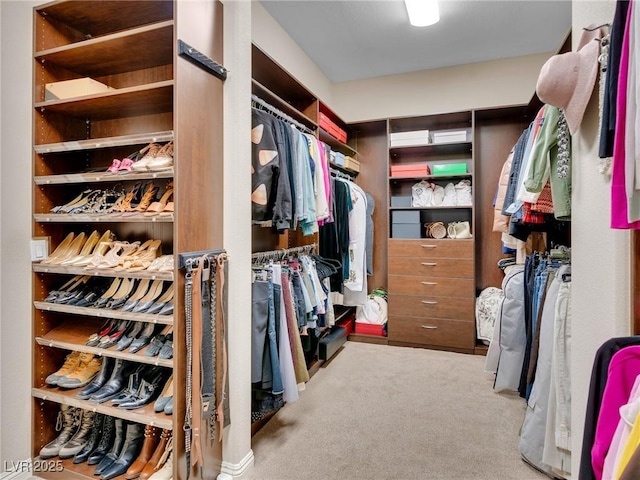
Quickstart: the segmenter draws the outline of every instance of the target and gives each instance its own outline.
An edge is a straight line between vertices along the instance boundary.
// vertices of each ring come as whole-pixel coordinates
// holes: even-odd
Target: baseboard
[[[221,468],[221,473],[218,475],[217,480],[226,480],[239,479],[253,466],[254,462],[254,455],[251,449],[244,458],[238,463],[234,464],[229,462],[223,461]]]

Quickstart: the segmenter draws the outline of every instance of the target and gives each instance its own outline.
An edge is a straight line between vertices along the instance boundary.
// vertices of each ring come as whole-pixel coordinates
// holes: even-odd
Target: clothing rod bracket
[[[227,77],[227,69],[207,56],[178,38],[178,54],[182,57],[209,73],[224,81]]]
[[[225,254],[226,256],[226,250],[221,249],[219,250],[206,250],[190,252],[180,253],[178,255],[178,267],[181,269],[186,267],[188,263],[192,262],[206,255],[207,257],[215,258],[220,255]]]

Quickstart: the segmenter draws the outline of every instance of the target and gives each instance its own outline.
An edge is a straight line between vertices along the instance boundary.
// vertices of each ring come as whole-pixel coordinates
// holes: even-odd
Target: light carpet
[[[525,402],[516,395],[495,394],[492,389],[492,377],[483,371],[485,357],[430,350],[348,342],[340,353],[308,382],[298,401],[286,405],[251,439],[256,464],[246,478],[254,480],[438,479],[535,480],[547,478],[522,462],[518,450],[518,433],[524,416]]]

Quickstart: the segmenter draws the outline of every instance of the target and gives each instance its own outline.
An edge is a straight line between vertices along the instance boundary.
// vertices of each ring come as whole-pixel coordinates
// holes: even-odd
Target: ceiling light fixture
[[[411,25],[419,27],[429,26],[438,22],[440,18],[438,4],[437,0],[404,0]]]

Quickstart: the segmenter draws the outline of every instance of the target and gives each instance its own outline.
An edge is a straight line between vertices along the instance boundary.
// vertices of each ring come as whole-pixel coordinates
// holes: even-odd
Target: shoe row
[[[173,167],[173,142],[171,141],[163,145],[156,143],[151,143],[142,149],[135,152],[123,159],[114,158],[111,165],[106,172],[120,174],[132,172],[153,171],[161,171],[169,169]]]
[[[110,319],[103,325],[99,331],[91,334],[87,340],[86,345],[101,348],[110,348],[115,345],[117,351],[123,351],[127,348],[130,353],[136,353],[148,345],[150,345],[145,352],[145,356],[153,357],[158,356],[162,359],[171,359],[173,356],[173,335],[171,327],[165,327],[168,331],[157,332],[160,327],[152,323],[147,323],[125,320]]]
[[[145,480],[171,480],[173,473],[172,448],[172,431],[161,429],[62,404],[58,417],[59,435],[40,450],[39,454],[41,459],[48,459],[56,457],[63,459],[73,459],[74,464],[86,463],[95,466],[94,474],[104,480],[109,480],[121,475],[128,480],[138,479]]]
[[[165,282],[161,280],[117,278],[94,277],[90,275],[77,275],[58,288],[49,292],[44,302],[84,307],[101,308],[136,313],[143,313],[165,315],[171,315],[173,311],[174,287],[172,282]]]
[[[41,264],[81,267],[88,269],[99,269],[112,268],[118,271],[135,271],[146,270],[169,271],[173,269],[173,260],[171,255],[162,255],[161,241],[152,239],[143,242],[137,241],[133,242],[121,241],[116,240],[112,232],[108,230],[102,234],[95,230],[88,237],[84,232],[76,233],[71,231],[46,259],[42,260]]]
[[[102,358],[87,353],[71,352],[66,358],[62,367],[44,380],[46,384],[63,388],[82,388],[76,395],[79,399],[100,403],[110,402],[114,406],[127,410],[132,410],[140,408],[156,400],[164,386],[168,383],[167,378],[170,373],[169,369],[106,357]]]
[[[173,195],[173,181],[168,182],[162,197],[158,198],[159,189],[152,180],[146,183],[140,182],[136,183],[128,192],[121,187],[115,187],[111,189],[87,189],[67,203],[63,205],[53,207],[50,211],[54,213],[71,215],[80,214],[107,215],[111,217],[130,217],[139,215],[150,216],[171,216],[174,210]]]

